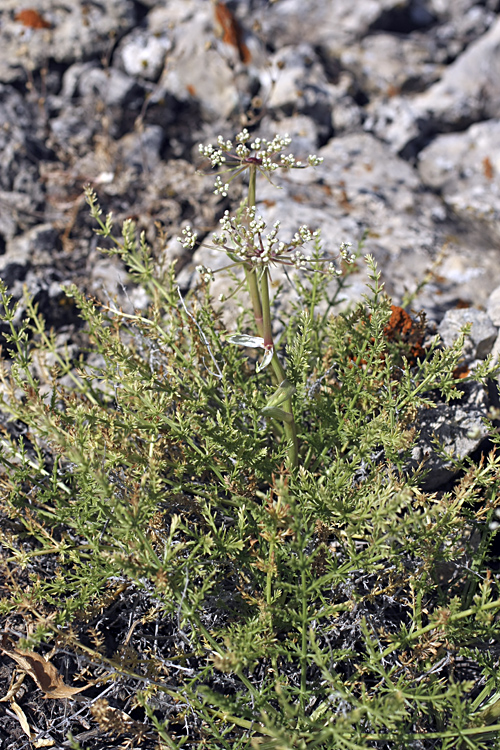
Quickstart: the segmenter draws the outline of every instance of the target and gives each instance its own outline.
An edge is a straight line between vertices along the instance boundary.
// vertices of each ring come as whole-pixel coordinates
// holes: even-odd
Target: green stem
[[[251,208],[256,206],[256,181],[257,169],[255,164],[251,164],[249,168],[249,176],[248,199],[248,207]]]
[[[263,327],[263,313],[257,275],[255,269],[245,267],[245,273],[248,289],[250,295],[254,313],[257,330],[258,334],[264,338]],[[248,208],[256,207],[256,180],[257,170],[255,165],[251,165],[249,169]]]
[[[270,309],[269,287],[268,280],[268,271],[266,268],[262,274],[261,285],[261,294],[263,317],[263,336],[265,345],[274,346],[273,342]],[[298,441],[295,421],[293,418],[291,422],[284,422],[283,425],[286,439],[289,443],[288,456],[288,460],[291,467],[296,468],[298,465]],[[271,364],[278,385],[281,384],[286,377],[285,371],[279,360],[275,350]],[[290,397],[282,405],[284,410],[293,415],[292,401]]]
[[[264,339],[263,318],[263,314],[256,271],[252,269],[248,269],[244,267],[247,285],[251,300],[258,334]]]
[[[269,288],[269,272],[266,267],[262,272],[260,284],[260,295],[262,303],[263,325],[263,330],[264,346],[273,346],[272,326],[271,319]]]
[[[265,346],[274,346],[272,333],[271,310],[269,291],[269,273],[266,267],[262,273],[259,287],[257,274],[255,270],[245,268],[246,279],[255,317],[257,332],[264,340]],[[290,423],[283,423],[285,436],[289,444],[288,455],[289,466],[295,469],[298,465],[298,442],[295,422],[293,418]],[[256,181],[257,169],[255,165],[250,165],[249,172],[248,203],[249,209],[256,206]],[[287,376],[278,358],[275,351],[271,364],[276,384],[280,385]],[[289,399],[283,403],[283,408],[293,416],[292,401]]]

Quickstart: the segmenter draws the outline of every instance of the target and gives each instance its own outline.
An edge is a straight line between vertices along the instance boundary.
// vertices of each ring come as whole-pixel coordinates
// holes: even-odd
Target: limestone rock
[[[488,315],[484,312],[473,308],[467,309],[455,309],[447,311],[438,329],[441,338],[445,346],[451,346],[458,337],[460,333],[467,324],[471,324],[471,329],[465,340],[464,351],[464,356],[467,361],[483,359],[490,353],[497,336],[497,329],[493,324]]]
[[[118,34],[123,34],[134,26],[136,16],[133,0],[103,0],[99,3],[55,3],[51,0],[35,0],[29,8],[37,13],[45,27],[37,28],[22,21],[22,7],[17,0],[2,0],[0,11],[0,81],[11,82],[24,79],[26,71],[37,71],[51,59],[59,63],[67,64],[105,53],[109,49],[110,41]]]
[[[489,432],[483,421],[487,415],[489,404],[487,392],[480,383],[467,383],[460,387],[464,396],[447,403],[439,403],[433,408],[419,410],[416,422],[419,437],[413,449],[408,469],[415,470],[423,461],[423,467],[426,474],[421,484],[424,490],[429,491],[435,490],[453,478],[458,472],[451,459],[463,459],[477,449]],[[435,441],[437,441],[442,450],[436,448]],[[443,455],[442,451],[450,456]]]
[[[500,238],[500,184],[498,177],[500,173],[500,120],[496,119],[474,124],[464,132],[439,135],[419,155],[418,169],[424,183],[440,191],[447,205],[466,222],[475,222],[485,225],[491,237]]]

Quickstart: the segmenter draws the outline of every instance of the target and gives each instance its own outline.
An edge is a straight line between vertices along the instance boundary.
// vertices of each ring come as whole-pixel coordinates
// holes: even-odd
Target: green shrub
[[[210,294],[211,269],[202,269],[201,285],[183,301],[178,292],[173,268],[163,270],[130,221],[114,239],[111,216],[103,223],[94,193],[86,193],[95,219],[127,266],[131,279],[147,289],[150,309],[130,314],[87,298],[74,287],[67,291],[85,321],[89,344],[77,361],[61,349],[32,304],[19,326],[15,305],[2,287],[3,321],[9,331],[3,364],[3,411],[10,416],[2,438],[2,568],[7,592],[0,603],[3,615],[19,613],[33,626],[27,646],[53,642],[98,664],[100,680],[130,679],[161,748],[408,748],[499,748],[500,683],[493,643],[498,639],[500,600],[490,545],[496,533],[500,458],[494,448],[477,463],[462,461],[462,474],[449,491],[430,494],[419,489],[425,466],[409,471],[407,457],[418,432],[418,410],[441,399],[460,399],[460,381],[454,377],[464,340],[446,350],[433,343],[412,362],[404,342],[387,336],[391,309],[372,259],[367,258],[371,286],[365,300],[349,312],[333,314],[355,258],[346,245],[341,246],[342,265],[325,266],[320,237],[303,227],[289,243],[267,236],[254,208],[257,171],[298,166],[289,156],[277,161],[288,140],[250,145],[244,132],[236,146],[223,142],[203,150],[213,163],[250,171],[248,201],[233,218],[226,216],[216,245],[228,254],[230,267],[242,266],[251,299],[255,331],[245,312],[229,336]],[[122,647],[110,655],[92,618],[137,591],[150,606],[140,623],[154,622],[168,635],[152,649],[122,633]],[[268,278],[275,262],[291,266],[301,301],[288,311],[279,348],[274,340]],[[485,382],[494,372],[487,362],[467,377]],[[104,703],[98,718],[103,729],[116,728]],[[184,241],[193,247],[196,235],[187,227]],[[315,246],[309,258],[300,248],[310,242]],[[141,734],[135,722],[121,731]],[[254,353],[265,350],[260,364]]]

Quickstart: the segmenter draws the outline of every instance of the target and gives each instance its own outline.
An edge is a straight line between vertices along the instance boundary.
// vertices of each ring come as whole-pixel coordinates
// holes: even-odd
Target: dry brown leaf
[[[23,24],[24,26],[36,29],[51,29],[51,24],[44,19],[36,9],[30,9],[22,10],[16,14],[14,19],[15,21]]]
[[[11,708],[16,715],[23,730],[27,735],[31,739],[33,735],[26,716],[22,708],[12,699],[10,703]]]
[[[38,686],[44,692],[45,697],[54,699],[61,698],[68,698],[86,689],[90,685],[74,688],[66,685],[55,667],[42,656],[35,652],[27,651],[21,651],[14,646],[7,649],[4,638],[0,643],[0,649],[17,663],[27,674],[33,678]]]
[[[241,61],[246,64],[251,61],[251,54],[243,39],[243,35],[242,30],[236,18],[229,8],[220,0],[215,0],[214,7],[214,13],[216,22],[222,31],[222,41],[235,47],[238,51]]]

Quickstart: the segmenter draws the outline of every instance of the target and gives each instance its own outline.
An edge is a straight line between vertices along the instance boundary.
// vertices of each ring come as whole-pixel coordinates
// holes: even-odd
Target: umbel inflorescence
[[[266,220],[256,212],[255,199],[255,178],[257,171],[269,179],[269,175],[277,170],[298,169],[319,165],[323,158],[309,154],[306,164],[289,154],[282,153],[292,142],[288,135],[275,135],[271,142],[261,137],[250,142],[249,130],[245,129],[236,136],[236,144],[219,136],[216,145],[199,145],[199,152],[211,161],[213,168],[227,167],[215,177],[215,194],[227,196],[229,182],[246,171],[250,173],[248,198],[234,217],[226,210],[220,221],[221,233],[212,234],[213,246],[224,251],[232,262],[231,266],[243,264],[247,270],[262,268],[277,264],[294,267],[301,270],[318,269],[318,263],[324,264],[322,270],[330,275],[341,275],[342,271],[328,258],[314,257],[303,249],[309,243],[320,243],[320,232],[302,224],[290,240],[284,241],[279,238],[281,222],[277,219],[268,232]],[[194,249],[198,236],[190,226],[186,226],[178,239],[185,248]],[[350,251],[351,243],[341,243],[339,251],[340,259],[352,264],[356,256]],[[208,282],[212,277],[212,271],[203,265],[196,268]],[[222,175],[232,175],[224,182]]]
[[[300,168],[319,165],[324,159],[315,155],[309,155],[306,165],[296,160],[294,155],[282,153],[291,143],[291,138],[287,135],[275,135],[271,142],[263,138],[257,138],[249,143],[250,135],[247,129],[243,129],[235,138],[236,144],[219,136],[217,142],[217,146],[200,144],[199,150],[202,155],[210,159],[213,168],[228,166],[224,173],[234,172],[230,180],[223,182],[220,172],[216,177],[215,184],[215,193],[227,196],[227,184],[249,166],[255,166],[261,174],[271,173],[279,169]]]

